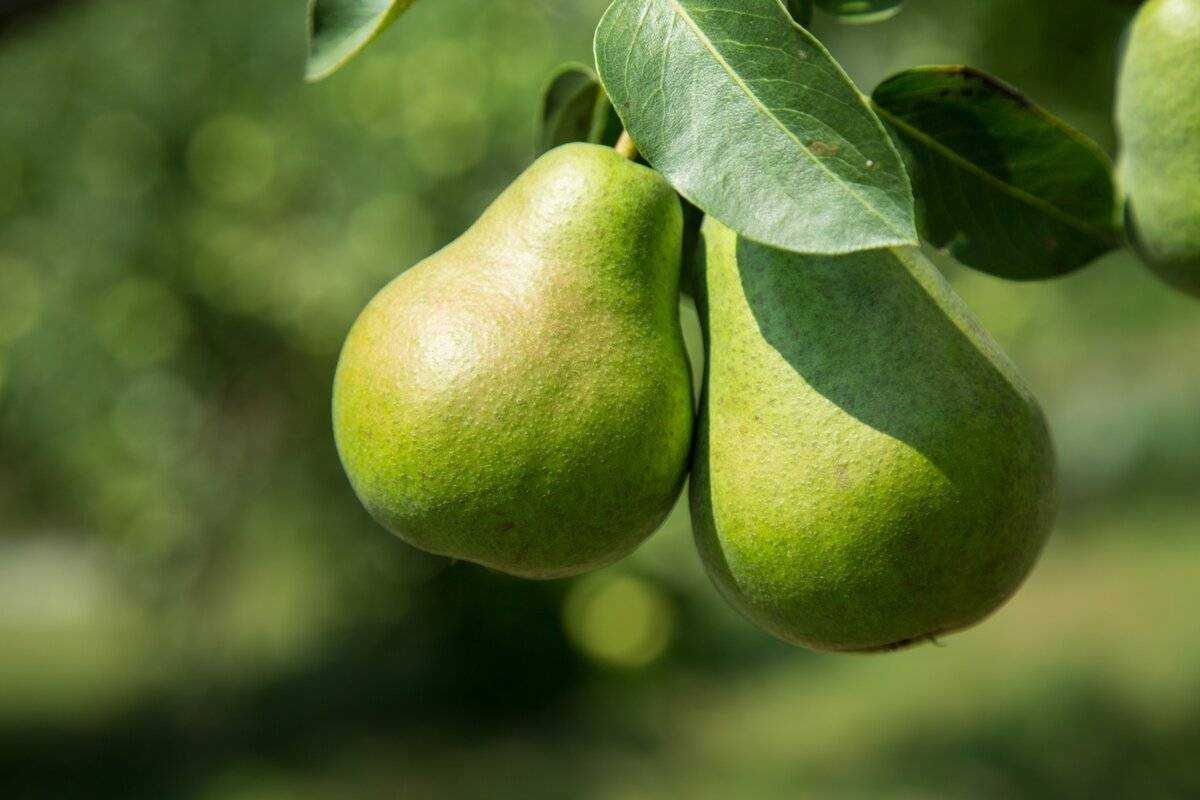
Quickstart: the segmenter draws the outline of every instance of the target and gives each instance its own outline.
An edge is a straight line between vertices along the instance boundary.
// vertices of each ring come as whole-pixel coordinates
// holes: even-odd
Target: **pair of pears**
[[[1128,201],[1126,212],[1131,240],[1147,265],[1168,284],[1200,298],[1200,0],[1150,0],[1140,8],[1131,28],[1123,60],[1117,98],[1117,124],[1121,137],[1121,164]]]
[[[418,548],[529,578],[556,578],[599,568],[628,554],[661,525],[691,469],[691,505],[696,541],[712,579],[730,603],[768,631],[788,641],[828,651],[892,649],[976,623],[1010,596],[1029,572],[1051,525],[1055,504],[1052,448],[1043,415],[1018,374],[936,271],[915,249],[882,250],[835,257],[790,254],[744,240],[710,217],[704,224],[695,275],[708,359],[696,435],[691,379],[678,317],[682,215],[675,191],[656,173],[596,144],[569,144],[543,155],[460,239],[398,277],[369,304],[348,335],[335,378],[333,423],[342,462],[363,504],[382,524]]]

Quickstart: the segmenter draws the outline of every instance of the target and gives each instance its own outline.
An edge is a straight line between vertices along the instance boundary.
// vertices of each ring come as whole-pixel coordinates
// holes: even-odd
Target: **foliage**
[[[1110,161],[1098,146],[999,81],[979,71],[962,67],[926,67],[898,74],[881,83],[872,94],[875,106],[905,149],[921,205],[922,237],[937,247],[947,247],[961,263],[1010,280],[1053,278],[1084,266],[1120,244]]]
[[[622,130],[621,122],[595,74],[590,68],[580,64],[569,63],[558,67],[544,90],[538,129],[539,133],[537,151],[539,155],[562,144],[573,142],[588,142],[609,145],[616,144]]]
[[[305,73],[307,80],[314,81],[326,77],[342,66],[386,29],[402,13],[410,7],[415,0],[309,0],[309,55]]]
[[[603,140],[608,104],[597,94],[606,94],[645,159],[671,181],[690,206],[715,217],[750,239],[797,252],[831,254],[917,242],[915,215],[919,208],[921,237],[974,268],[1013,280],[1050,279],[1080,268],[1122,243],[1110,162],[1096,144],[997,79],[970,67],[923,67],[897,74],[877,87],[869,106],[829,52],[809,33],[814,3],[773,0],[725,0],[705,4],[686,0],[614,0],[595,30],[595,57],[603,88],[595,88],[586,67],[564,64],[547,85],[542,120],[542,149],[555,142]],[[842,22],[873,23],[894,17],[903,4],[896,1],[823,0],[816,5]]]
[[[777,0],[715,4],[690,0],[616,0],[602,19],[596,33],[596,58],[600,77],[641,153],[691,202],[754,240],[801,252],[835,253],[916,242],[911,191],[901,160],[882,126],[843,71],[813,36],[795,24]]]

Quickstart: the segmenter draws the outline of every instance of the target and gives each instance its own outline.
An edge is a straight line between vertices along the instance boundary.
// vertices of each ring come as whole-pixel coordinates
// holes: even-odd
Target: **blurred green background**
[[[7,798],[194,798],[201,800],[392,798],[1200,798],[1200,303],[1166,289],[1123,253],[1059,282],[1018,286],[942,264],[1045,401],[1061,454],[1064,511],[1045,558],[1019,596],[980,628],[907,653],[875,657],[816,655],[769,639],[723,605],[699,568],[683,508],[627,562],[573,582],[527,583],[419,554],[378,528],[358,505],[335,460],[326,406],[339,341],[362,305],[387,279],[456,236],[532,158],[535,114],[544,75],[561,59],[586,60],[603,0],[430,0],[419,4],[362,57],[324,84],[303,85],[304,7],[298,0],[113,1],[55,5],[0,32],[0,796]],[[1090,0],[918,0],[885,25],[847,29],[819,19],[815,30],[866,90],[892,71],[918,63],[966,62],[1002,76],[1112,149],[1111,93],[1120,36],[1134,5]]]

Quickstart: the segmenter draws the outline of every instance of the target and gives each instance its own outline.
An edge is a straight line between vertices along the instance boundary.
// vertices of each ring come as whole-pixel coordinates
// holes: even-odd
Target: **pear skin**
[[[1168,284],[1200,298],[1200,0],[1150,0],[1141,7],[1131,27],[1118,84],[1116,118],[1121,140],[1122,175],[1128,195],[1126,214],[1131,241],[1146,264]]]
[[[1056,510],[1055,459],[1046,421],[1024,381],[933,266],[914,248],[883,249],[841,256],[798,255],[749,242],[710,217],[704,224],[699,299],[708,355],[690,494],[695,539],[711,579],[729,602],[762,628],[787,641],[821,651],[896,650],[979,622],[1009,598],[1028,575],[1052,526]]]
[[[420,549],[528,578],[556,578],[593,570],[626,556],[658,527],[678,496],[685,476],[693,422],[691,379],[678,319],[682,219],[678,197],[660,175],[598,145],[569,144],[548,152],[515,181],[459,239],[395,279],[370,302],[348,334],[334,380],[333,429],[344,468],[365,508],[384,526]]]

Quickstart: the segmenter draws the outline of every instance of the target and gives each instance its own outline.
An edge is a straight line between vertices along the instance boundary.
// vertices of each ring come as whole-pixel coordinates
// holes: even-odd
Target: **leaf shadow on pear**
[[[1011,594],[1031,568],[1053,516],[1053,459],[1043,416],[1014,369],[930,263],[918,254],[886,249],[841,256],[797,255],[739,238],[736,245],[737,277],[758,336],[786,363],[788,386],[809,399],[791,404],[765,390],[753,426],[777,434],[782,448],[799,427],[813,438],[801,444],[824,450],[812,467],[794,453],[779,453],[778,483],[748,489],[770,494],[773,505],[805,491],[837,499],[836,484],[846,470],[870,473],[863,504],[887,504],[888,469],[915,473],[901,480],[937,485],[923,506],[920,486],[897,502],[888,526],[855,528],[860,538],[840,549],[844,557],[872,562],[883,577],[880,597],[863,598],[862,583],[829,600],[829,616],[851,618],[868,607],[886,617],[887,603],[910,605],[915,617],[938,621],[934,627],[860,649],[894,649],[975,623]],[[718,530],[713,508],[710,427],[711,334],[705,247],[700,247],[696,259],[706,363],[695,455],[693,508],[698,530]],[[835,446],[850,452],[859,441],[882,442],[888,436],[909,465],[923,459],[928,465],[917,470],[842,456]],[[729,597],[732,589],[718,578],[735,574],[722,548],[698,535],[698,542],[721,591]],[[786,535],[800,541],[817,526],[810,511],[788,521]],[[805,641],[779,632],[779,618],[765,626],[784,638]],[[869,532],[891,536],[885,544],[870,541]],[[742,598],[730,598],[736,606],[746,609]]]

